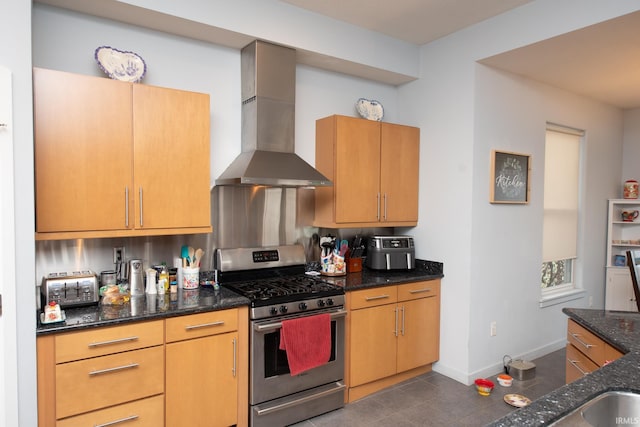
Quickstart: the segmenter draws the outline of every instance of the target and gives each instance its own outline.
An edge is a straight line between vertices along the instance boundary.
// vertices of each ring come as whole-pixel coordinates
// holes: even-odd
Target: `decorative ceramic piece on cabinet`
[[[359,114],[365,119],[377,121],[381,121],[384,115],[384,110],[382,104],[375,100],[370,100],[363,98],[359,98],[356,104],[356,108]]]
[[[139,82],[144,76],[146,72],[146,63],[140,56],[133,52],[127,51],[123,51],[107,46],[101,46],[96,49],[94,56],[101,69],[112,79],[129,82]]]

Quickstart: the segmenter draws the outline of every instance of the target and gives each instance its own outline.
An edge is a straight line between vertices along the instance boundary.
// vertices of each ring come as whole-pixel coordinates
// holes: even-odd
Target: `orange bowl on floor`
[[[513,379],[510,375],[502,374],[497,376],[497,380],[500,385],[505,387],[509,387],[512,385]]]
[[[484,396],[488,396],[491,392],[495,386],[493,382],[489,380],[485,379],[476,379],[475,382],[476,388],[479,394]]]

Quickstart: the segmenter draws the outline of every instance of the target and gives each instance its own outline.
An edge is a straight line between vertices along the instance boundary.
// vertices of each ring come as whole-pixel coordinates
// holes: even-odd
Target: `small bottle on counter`
[[[162,268],[159,275],[159,281],[162,281],[164,288],[162,293],[168,293],[169,291],[170,284],[169,273],[166,263],[162,262]]]
[[[170,268],[169,271],[169,281],[170,293],[173,294],[177,293],[178,284],[177,279],[177,268]]]

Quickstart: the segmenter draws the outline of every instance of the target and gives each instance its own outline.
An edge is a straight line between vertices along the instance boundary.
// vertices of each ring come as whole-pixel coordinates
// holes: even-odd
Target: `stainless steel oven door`
[[[299,392],[343,380],[344,374],[345,319],[347,312],[344,308],[339,307],[311,312],[280,317],[276,319],[266,319],[251,322],[250,365],[250,404],[253,405]],[[328,363],[292,377],[288,367],[285,351],[279,349],[281,324],[282,320],[323,313],[330,313],[332,318],[331,325],[332,337],[331,356]]]

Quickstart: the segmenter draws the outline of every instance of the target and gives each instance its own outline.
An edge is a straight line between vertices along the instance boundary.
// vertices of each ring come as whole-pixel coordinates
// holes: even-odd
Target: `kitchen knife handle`
[[[139,196],[140,214],[140,226],[143,227],[143,190],[141,186],[139,189]]]
[[[140,417],[137,415],[134,415],[112,421],[100,424],[95,424],[94,427],[107,427],[122,423],[129,421],[132,421],[137,419]]]
[[[237,341],[235,338],[232,340],[233,348],[233,360],[232,373],[233,377],[236,377],[237,371]]]
[[[128,186],[125,186],[125,227],[128,228],[129,226],[129,193]]]
[[[128,369],[130,369],[138,367],[140,365],[137,363],[131,363],[131,364],[109,368],[104,369],[100,370],[91,371],[89,372],[89,376],[93,376],[103,374],[120,371]]]

